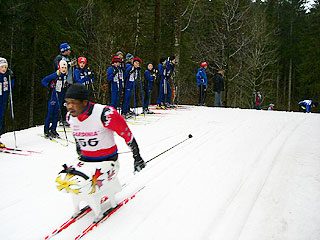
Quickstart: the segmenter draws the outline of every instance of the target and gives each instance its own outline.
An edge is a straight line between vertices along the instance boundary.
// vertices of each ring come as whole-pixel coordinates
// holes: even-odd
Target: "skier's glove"
[[[135,157],[134,164],[134,171],[140,172],[146,165],[146,164],[142,158],[141,159],[140,153],[139,155]]]
[[[146,164],[140,155],[139,150],[138,144],[137,143],[134,137],[128,144],[128,145],[131,149],[133,153],[134,163],[134,170],[139,172],[140,171],[146,166]]]
[[[119,71],[119,69],[117,68],[115,68],[113,74],[116,75]]]
[[[12,70],[8,68],[7,71],[8,75],[12,77],[13,79],[13,71]]]

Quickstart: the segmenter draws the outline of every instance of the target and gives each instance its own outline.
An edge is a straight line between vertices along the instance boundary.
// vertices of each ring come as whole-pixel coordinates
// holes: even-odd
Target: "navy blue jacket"
[[[0,73],[0,103],[6,103],[6,100],[8,95],[10,91],[9,76],[8,70],[5,74]],[[15,86],[14,85],[14,80],[11,76],[11,87]]]
[[[87,85],[94,82],[94,76],[92,71],[87,69],[76,68],[74,72],[74,83],[79,83]]]
[[[68,85],[67,78],[67,74],[60,73],[59,76],[56,71],[55,73],[52,74],[47,76],[41,80],[41,83],[50,90],[50,95],[51,93],[50,100],[51,101],[59,101],[59,104],[61,104],[64,98],[64,93],[65,95],[66,88]],[[58,100],[57,98],[58,95]]]
[[[150,89],[150,92],[153,88],[153,86],[155,78],[155,74],[153,70],[151,70],[151,71],[147,69],[146,71],[145,69],[144,78],[144,87],[145,91],[149,91]]]

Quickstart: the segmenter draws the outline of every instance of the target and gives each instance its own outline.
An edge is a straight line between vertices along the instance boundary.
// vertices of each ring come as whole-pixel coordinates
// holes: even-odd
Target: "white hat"
[[[8,63],[6,59],[1,57],[0,58],[0,67],[5,65],[6,66],[8,67]]]
[[[61,67],[65,67],[68,68],[68,65],[66,61],[62,59],[62,61],[61,59],[58,65],[59,70]]]

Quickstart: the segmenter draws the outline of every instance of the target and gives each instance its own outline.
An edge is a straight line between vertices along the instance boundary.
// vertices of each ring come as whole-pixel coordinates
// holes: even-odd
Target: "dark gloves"
[[[114,77],[119,71],[118,67],[117,69],[116,67],[113,72]]]
[[[12,70],[8,68],[7,71],[8,75],[12,77],[13,77],[13,71]]]
[[[146,164],[143,159],[142,159],[140,155],[139,154],[136,158],[135,156],[134,165],[134,171],[140,172],[146,165]]]
[[[128,145],[131,149],[133,153],[134,163],[134,171],[138,171],[138,172],[142,170],[146,165],[146,164],[140,155],[138,145],[134,137],[132,140]]]

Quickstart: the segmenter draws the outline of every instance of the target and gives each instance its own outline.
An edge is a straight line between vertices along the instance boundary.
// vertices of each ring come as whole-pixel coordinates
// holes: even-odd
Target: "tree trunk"
[[[153,60],[154,68],[157,69],[157,66],[159,62],[160,56],[160,48],[161,30],[161,5],[160,0],[155,0],[155,4],[154,26],[154,51]],[[158,88],[158,84],[155,84],[154,87],[153,93],[151,96],[151,102],[154,103],[155,103],[158,95],[159,90]],[[160,81],[159,78],[158,81]]]
[[[179,92],[181,85],[180,83],[181,81],[179,72],[181,63],[180,60],[180,52],[181,32],[181,0],[176,0],[175,3],[175,14],[174,42],[174,52],[177,64],[176,64],[174,77],[173,77],[172,81],[173,89],[173,94],[176,102],[178,103],[179,101]]]
[[[35,77],[36,67],[36,59],[38,58],[34,57],[37,55],[37,46],[38,32],[38,28],[37,24],[34,25],[33,44],[33,49],[32,68],[31,73],[30,92],[30,99],[29,118],[29,127],[32,127],[34,124],[34,113],[33,115],[34,109],[34,100],[35,90],[34,92],[35,81],[36,75]]]

